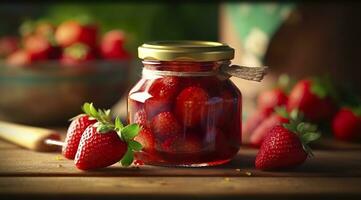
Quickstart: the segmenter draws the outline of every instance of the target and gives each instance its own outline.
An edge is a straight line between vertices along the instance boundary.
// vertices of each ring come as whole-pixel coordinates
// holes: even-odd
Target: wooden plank
[[[230,163],[222,166],[203,168],[174,168],[147,166],[128,168],[121,168],[118,164],[111,167],[94,171],[86,172],[81,171],[75,168],[73,161],[64,159],[59,153],[40,153],[17,148],[11,148],[7,149],[0,149],[0,176],[4,177],[25,176],[86,176],[90,177],[99,176],[111,176],[115,177],[130,176],[222,176],[237,177],[248,176],[250,171],[251,176],[266,177],[357,177],[361,177],[361,150],[337,151],[331,151],[319,150],[315,151],[315,157],[307,160],[305,164],[294,170],[278,172],[265,172],[254,169],[254,161],[257,150],[242,147],[238,156]]]
[[[237,199],[241,198],[252,199],[260,198],[279,199],[319,199],[325,197],[329,199],[339,198],[346,199],[352,198],[356,199],[361,197],[361,178],[335,178],[322,178],[318,177],[310,178],[299,177],[295,178],[290,177],[280,178],[275,178],[271,177],[267,178],[247,177],[228,178],[216,177],[180,177],[176,178],[172,177],[160,177],[156,178],[146,177],[121,177],[115,178],[97,177],[3,177],[0,180],[0,195],[6,199],[17,198],[27,198],[32,197],[37,199],[42,198],[60,199],[66,197],[92,199],[113,199],[134,198],[138,199],[161,198],[166,198],[172,196],[180,198],[217,198],[226,199],[233,198]]]

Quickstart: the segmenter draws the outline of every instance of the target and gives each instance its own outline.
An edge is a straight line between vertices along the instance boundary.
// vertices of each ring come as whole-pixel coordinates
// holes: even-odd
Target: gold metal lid
[[[178,60],[187,61],[211,61],[226,60],[230,60],[234,58],[234,49],[225,44],[217,42],[205,41],[197,41],[181,40],[176,41],[157,41],[146,43],[139,47],[138,48],[138,57],[144,60],[149,60],[172,61],[180,61]]]

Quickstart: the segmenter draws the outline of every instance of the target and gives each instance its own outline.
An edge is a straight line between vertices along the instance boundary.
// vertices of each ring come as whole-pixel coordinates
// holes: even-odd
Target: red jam
[[[141,80],[131,89],[128,99],[128,116],[129,123],[138,123],[143,127],[136,139],[143,145],[143,151],[136,154],[137,159],[142,160],[145,164],[175,166],[206,166],[223,164],[231,160],[238,152],[241,142],[241,93],[231,81],[214,73],[225,61],[196,62],[174,61],[151,61],[143,60],[145,72]]]

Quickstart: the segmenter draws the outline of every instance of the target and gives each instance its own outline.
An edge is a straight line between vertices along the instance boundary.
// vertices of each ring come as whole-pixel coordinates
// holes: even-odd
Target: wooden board
[[[315,199],[323,197],[332,198],[353,198],[357,199],[361,197],[361,148],[351,148],[344,150],[316,150],[314,158],[310,159],[302,166],[294,170],[278,172],[266,172],[255,170],[253,166],[256,150],[243,147],[235,159],[230,163],[222,166],[203,168],[175,168],[146,166],[123,168],[118,165],[96,171],[84,172],[75,168],[72,161],[64,159],[59,153],[40,153],[21,149],[16,146],[0,141],[0,198],[12,199],[47,198],[58,199],[75,195],[79,198],[92,199],[103,199],[104,197],[117,199],[123,198],[149,199],[149,197],[166,198],[174,195],[181,199],[186,197],[193,198],[235,198],[244,197],[248,199],[255,199],[265,197],[271,199],[294,198],[298,199],[303,198]]]

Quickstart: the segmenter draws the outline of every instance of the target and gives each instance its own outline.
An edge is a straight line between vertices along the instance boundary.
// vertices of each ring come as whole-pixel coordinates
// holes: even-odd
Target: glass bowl
[[[29,66],[17,67],[8,66],[2,62],[0,64],[0,119],[27,124],[39,124],[43,125],[64,124],[70,118],[81,112],[81,105],[85,102],[93,102],[97,107],[104,108],[109,108],[117,102],[127,90],[129,85],[129,76],[131,61],[93,61],[75,66],[65,66],[55,61],[44,61]]]

